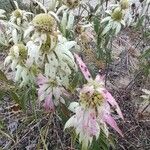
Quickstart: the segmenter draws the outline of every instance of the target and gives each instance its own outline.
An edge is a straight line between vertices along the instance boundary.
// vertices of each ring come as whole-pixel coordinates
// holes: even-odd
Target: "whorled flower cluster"
[[[23,11],[19,9],[18,4],[15,2],[17,9],[12,14],[10,21],[15,25],[17,25],[17,29],[13,29],[12,34],[14,45],[10,50],[5,60],[5,66],[10,66],[15,75],[15,81],[20,84],[21,87],[27,85],[36,83],[36,79],[38,76],[37,83],[39,87],[38,92],[39,100],[41,101],[45,100],[44,105],[47,110],[51,110],[53,101],[53,106],[58,105],[59,101],[65,103],[61,95],[65,92],[61,92],[69,87],[70,76],[72,72],[77,71],[77,66],[74,60],[74,57],[70,51],[76,45],[76,41],[69,41],[63,37],[61,33],[58,29],[56,21],[54,17],[46,12],[36,15],[28,25],[26,30],[21,30],[23,33],[22,42],[17,40],[18,36],[17,31],[18,33],[18,27],[22,25],[18,23],[18,19],[23,19]],[[44,82],[38,82],[42,80],[45,79]],[[40,6],[45,7],[40,4]],[[50,99],[52,100],[50,104]]]
[[[44,105],[46,106],[46,110],[49,106],[51,108],[50,104],[53,104],[48,102],[53,98],[55,106],[56,105],[57,105],[59,100],[62,101],[62,98],[60,97],[62,88],[60,87],[64,87],[67,89],[69,85],[69,78],[72,72],[77,70],[77,67],[72,54],[69,50],[75,46],[77,42],[71,41],[67,41],[57,30],[56,23],[53,17],[48,14],[44,13],[46,14],[39,14],[33,19],[32,24],[26,32],[25,30],[25,37],[27,37],[30,33],[31,35],[31,40],[27,43],[28,53],[28,58],[27,63],[30,67],[34,64],[36,65],[43,70],[44,76],[41,75],[39,78],[43,78],[47,79],[48,82],[37,82],[39,86],[39,91],[43,92],[40,92],[39,97],[40,101],[45,100]]]
[[[121,131],[118,127],[114,119],[111,114],[111,111],[110,106],[114,107],[119,116],[119,117],[123,119],[123,116],[119,107],[117,103],[110,93],[107,90],[104,85],[103,77],[99,75],[96,76],[95,80],[92,79],[90,74],[87,68],[78,55],[75,55],[78,64],[87,82],[80,91],[79,96],[79,102],[72,102],[69,107],[69,109],[75,113],[66,123],[65,125],[65,129],[68,128],[72,127],[75,129],[76,133],[79,137],[79,142],[83,144],[82,145],[83,149],[87,149],[90,145],[91,144],[94,137],[98,139],[100,134],[100,130],[104,130],[103,131],[106,135],[108,138],[108,129],[107,124],[111,126],[113,128],[122,136],[123,136]]]
[[[27,56],[27,49],[25,45],[21,43],[20,44],[16,44],[10,48],[10,51],[4,62],[5,67],[6,66],[9,66],[15,74],[15,76],[14,80],[17,82],[19,82],[21,87],[27,84],[32,83],[33,83],[35,79],[34,80],[36,73],[37,75],[37,70],[36,66],[30,66],[30,67],[26,64]]]
[[[21,10],[19,7],[17,2],[15,1],[14,1],[16,8],[17,9],[13,11],[10,18],[10,22],[11,22],[19,26],[22,24],[23,24],[23,22],[28,20],[27,17],[28,15],[32,15],[32,13],[30,12],[26,12],[25,10]]]
[[[104,28],[103,33],[104,34],[105,34],[112,29],[113,30],[114,30],[116,35],[117,34],[120,32],[122,25],[125,26],[125,15],[129,6],[129,4],[128,0],[121,0],[120,3],[119,3],[113,7],[112,8],[111,10],[106,11],[109,16],[105,17],[101,22],[102,23],[108,22],[106,27]]]
[[[0,19],[1,19],[0,21],[3,25],[6,30],[7,31],[3,31],[3,34],[5,34],[5,37],[2,37],[2,40],[0,39],[2,41],[1,43],[6,46],[7,46],[11,43],[16,44],[21,43],[23,42],[23,38],[22,36],[25,29],[28,26],[29,16],[32,16],[33,14],[33,13],[25,11],[26,10],[21,10],[18,5],[18,4],[15,0],[14,3],[16,7],[16,9],[11,13],[10,18],[11,19],[7,20],[6,13],[5,11],[0,9]],[[1,14],[2,12],[2,16]]]
[[[66,6],[55,13],[51,11],[47,12],[46,8],[42,4],[35,0],[36,3],[43,9],[44,13],[37,14],[30,23],[26,16],[31,13],[25,12],[19,8],[17,2],[15,2],[16,10],[12,13],[8,24],[12,35],[11,40],[14,45],[10,49],[8,55],[5,60],[4,65],[11,69],[15,76],[14,80],[21,86],[19,87],[30,85],[38,86],[37,90],[38,92],[38,99],[43,105],[48,112],[53,112],[60,102],[65,104],[65,101],[62,95],[66,94],[69,87],[71,74],[77,71],[77,66],[73,56],[70,50],[76,46],[76,41],[69,41],[64,37],[67,37],[67,31],[69,32],[73,30],[74,20],[73,10],[80,4],[80,0],[64,0],[63,3]],[[108,137],[108,129],[107,124],[114,128],[118,133],[122,135],[122,133],[111,114],[111,106],[115,108],[119,116],[123,119],[121,111],[116,101],[115,100],[105,87],[104,82],[102,77],[98,75],[93,80],[87,68],[78,55],[75,54],[76,60],[87,82],[79,92],[79,102],[75,102],[71,103],[69,109],[73,111],[74,115],[65,123],[65,128],[73,127],[79,137],[80,144],[82,142],[82,147],[86,149],[92,142],[94,137],[99,138],[101,129]],[[124,24],[122,20],[123,16],[122,9],[127,9],[127,4],[122,1],[121,0],[120,7],[114,8],[108,19],[103,20],[113,22],[112,28],[114,29],[120,22]],[[57,15],[62,11],[63,10],[62,20],[61,21]],[[56,1],[52,1],[54,8],[50,8],[55,11],[56,5]],[[60,23],[61,32],[59,31],[57,23]],[[3,17],[4,11],[0,11],[0,16]],[[116,30],[119,31],[121,27],[120,25]]]

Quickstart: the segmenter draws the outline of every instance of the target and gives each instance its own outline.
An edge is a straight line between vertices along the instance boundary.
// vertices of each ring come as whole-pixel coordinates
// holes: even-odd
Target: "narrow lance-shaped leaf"
[[[77,54],[74,54],[75,57],[80,68],[80,69],[84,76],[87,81],[91,80],[91,75],[87,67],[82,60]]]
[[[121,131],[117,125],[117,124],[113,118],[113,117],[110,116],[112,115],[105,115],[104,118],[105,122],[108,124],[114,129],[123,137],[123,135]]]

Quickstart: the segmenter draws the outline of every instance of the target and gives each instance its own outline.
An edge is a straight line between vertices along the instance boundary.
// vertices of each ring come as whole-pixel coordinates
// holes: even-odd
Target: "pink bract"
[[[48,112],[51,111],[49,112],[54,112],[55,109],[54,104],[52,99],[52,95],[50,93],[46,98],[44,104],[43,105],[46,111]]]

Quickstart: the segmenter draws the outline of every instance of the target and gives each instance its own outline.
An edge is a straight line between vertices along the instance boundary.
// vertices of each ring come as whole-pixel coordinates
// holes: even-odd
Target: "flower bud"
[[[16,9],[16,10],[12,12],[12,15],[16,17],[17,18],[21,18],[22,16],[22,11],[20,9]]]
[[[121,8],[123,9],[127,9],[129,6],[129,1],[127,0],[121,0],[120,3]]]
[[[19,58],[23,60],[27,59],[27,50],[24,44],[17,44],[13,46],[10,50],[10,55],[15,56],[13,57]]]
[[[121,21],[121,20],[123,16],[123,14],[121,8],[117,7],[118,8],[115,8],[111,15],[112,19],[116,21]]]

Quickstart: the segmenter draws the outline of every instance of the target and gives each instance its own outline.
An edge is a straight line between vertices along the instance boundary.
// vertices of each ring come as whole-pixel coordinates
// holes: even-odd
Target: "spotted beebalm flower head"
[[[111,17],[114,21],[121,21],[123,16],[123,13],[120,7],[115,8],[112,12]]]
[[[94,137],[98,138],[100,134],[100,133],[101,128],[108,137],[108,128],[106,124],[110,125],[112,128],[116,130],[119,134],[123,136],[121,131],[118,127],[116,123],[111,114],[110,106],[114,107],[119,116],[123,119],[123,116],[119,107],[117,103],[110,93],[107,90],[104,85],[103,77],[99,75],[96,76],[95,80],[92,79],[91,75],[86,66],[78,55],[75,54],[76,59],[83,74],[87,82],[80,91],[79,96],[79,103],[75,102],[71,103],[69,109],[73,111],[75,114],[66,122],[65,127],[66,128],[72,127],[75,128],[76,134],[79,135],[79,140],[82,144],[82,145],[85,149],[91,144]]]
[[[11,68],[15,75],[14,81],[19,83],[21,87],[30,83],[34,82],[34,79],[37,73],[37,67],[33,65],[34,66],[29,67],[26,65],[27,55],[27,49],[25,45],[23,44],[16,44],[10,48],[10,51],[4,62],[4,65],[9,67]]]
[[[76,45],[76,41],[67,41],[67,39],[62,36],[61,33],[57,33],[56,31],[53,32],[54,28],[53,19],[50,15],[46,14],[40,14],[32,20],[34,26],[30,26],[25,33],[24,37],[25,36],[30,35],[29,33],[33,32],[33,34],[31,34],[31,40],[27,43],[28,53],[28,57],[27,64],[31,67],[33,63],[40,67],[44,69],[44,75],[51,80],[56,80],[56,78],[59,78],[59,81],[61,85],[66,87],[67,88],[69,84],[69,76],[71,75],[72,71],[73,70],[77,71],[77,67],[72,54],[70,51],[71,47],[72,48]]]
[[[46,43],[47,39],[51,37],[52,35],[53,37],[53,41],[56,41],[57,37],[57,33],[56,35],[54,31],[56,28],[56,23],[54,18],[50,15],[46,13],[42,13],[37,15],[33,18],[32,22],[25,32],[24,34],[24,38],[29,37],[27,36],[32,35],[31,40],[32,38],[32,41],[37,43],[37,41],[39,45],[43,43]],[[50,39],[49,40],[50,42]]]
[[[37,79],[37,83],[39,87],[38,92],[38,98],[40,102],[44,101],[44,104],[43,105],[46,111],[50,112],[54,112],[55,110],[55,105],[56,107],[59,103],[60,102],[64,103],[64,99],[60,96],[65,92],[65,90],[59,83],[61,82],[57,81],[60,79],[56,78],[55,80],[50,79],[46,77],[41,74],[40,73]]]
[[[7,65],[11,63],[11,69],[14,70],[16,69],[14,68],[18,65],[16,64],[20,64],[24,65],[27,58],[27,49],[24,44],[16,44],[10,48],[10,51],[4,62],[5,65]]]
[[[119,5],[118,7],[117,7],[114,9],[107,11],[107,12],[109,16],[105,17],[101,22],[102,23],[106,23],[107,21],[107,24],[102,33],[103,35],[110,31],[111,29],[114,30],[116,35],[120,32],[122,25],[125,26],[124,16],[124,12]]]
[[[41,13],[43,14],[39,14],[32,20],[32,24],[29,27],[25,32],[24,34],[24,38],[28,38],[31,39],[31,40],[27,42],[28,52],[29,60],[28,58],[28,62],[31,66],[34,62],[37,64],[39,64],[40,61],[44,59],[45,55],[49,54],[50,52],[54,50],[57,44],[58,37],[56,32],[52,32],[55,30],[55,22],[53,17],[52,16],[45,13]]]
[[[40,31],[52,32],[53,29],[55,25],[55,21],[54,18],[49,15],[45,13],[41,13],[43,14],[39,14],[35,16],[32,22],[34,27]]]
[[[31,38],[33,39],[27,43],[28,51],[28,58],[27,62],[29,66],[30,66],[35,63],[37,65],[42,68],[45,67],[44,72],[45,76],[49,78],[54,79],[57,77],[61,79],[61,84],[66,87],[69,85],[69,76],[71,75],[72,71],[73,70],[77,70],[77,67],[72,54],[70,51],[70,49],[74,47],[76,44],[76,42],[74,41],[68,41],[60,34],[55,36],[47,33],[37,33],[36,30],[34,34]]]
[[[13,11],[11,15],[10,22],[14,23],[19,26],[24,22],[22,21],[27,21],[27,19],[28,21],[27,16],[33,14],[29,12],[24,11],[26,10],[21,10],[19,7],[17,2],[15,1],[14,0],[15,7],[16,5],[16,10]]]

